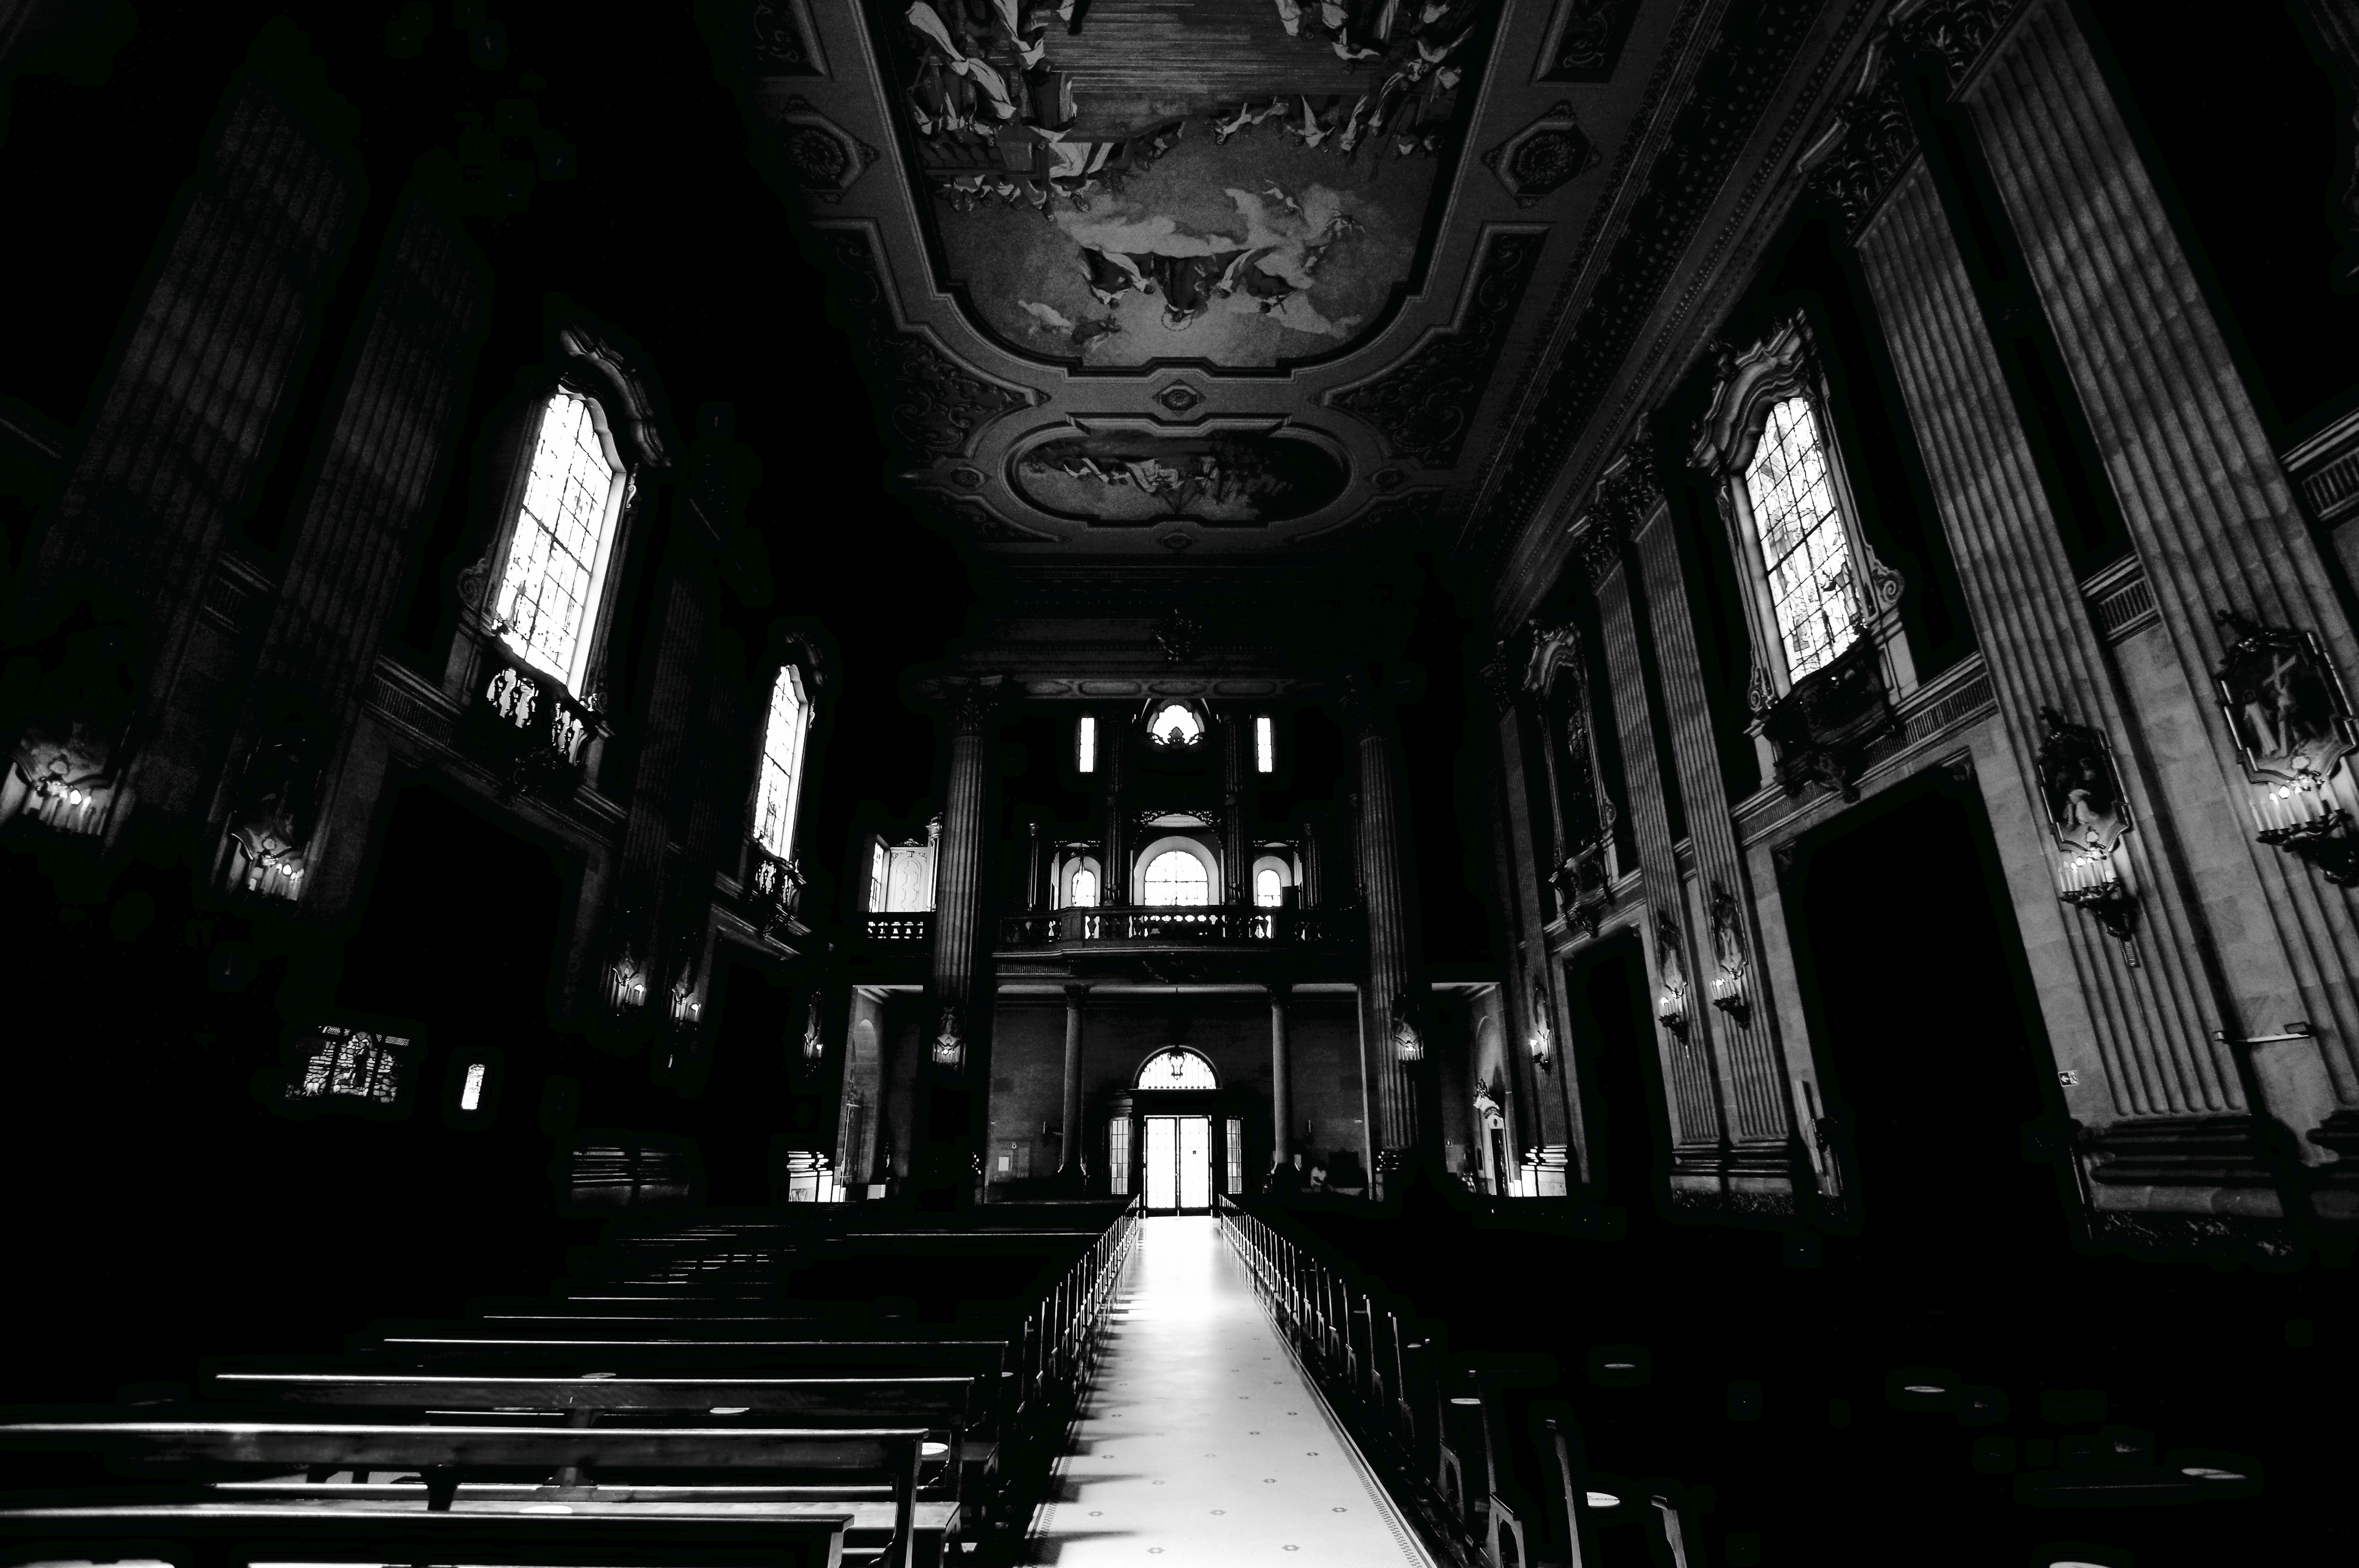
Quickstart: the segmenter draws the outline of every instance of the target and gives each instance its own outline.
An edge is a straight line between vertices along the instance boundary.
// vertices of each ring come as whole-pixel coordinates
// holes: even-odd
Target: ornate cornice
[[[1804,318],[1798,310],[1757,341],[1738,353],[1724,344],[1715,344],[1718,369],[1709,405],[1699,424],[1688,460],[1692,466],[1717,479],[1741,468],[1752,459],[1764,405],[1816,383],[1814,349]]]
[[[1647,177],[1646,187],[1621,217],[1621,232],[1588,299],[1564,341],[1576,349],[1563,353],[1516,438],[1502,483],[1491,501],[1492,531],[1506,537],[1535,509],[1604,397],[1744,147],[1823,7],[1817,0],[1761,0],[1730,8]]]
[[[1797,161],[1797,168],[1840,213],[1847,237],[1856,240],[1916,157],[1920,144],[1900,93],[1900,62],[1925,59],[1939,64],[1947,93],[1955,94],[2024,4],[2024,0],[1928,0],[1898,5],[1864,57],[1856,84]]]

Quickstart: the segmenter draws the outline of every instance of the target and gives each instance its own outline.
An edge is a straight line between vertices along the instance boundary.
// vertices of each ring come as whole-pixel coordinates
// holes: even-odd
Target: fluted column
[[[213,715],[230,703],[234,640],[210,632],[211,646],[195,649],[199,616],[229,524],[259,477],[259,466],[312,341],[316,314],[335,258],[356,218],[363,174],[349,150],[334,146],[265,73],[250,72],[233,90],[177,226],[165,236],[159,262],[54,503],[32,539],[5,632],[12,641],[37,636],[86,599],[104,620],[134,619],[139,631],[138,727],[129,738],[132,792],[117,798],[113,821],[119,827],[131,793],[165,812],[201,812],[208,803],[202,773],[219,740]],[[196,672],[195,690],[179,691],[184,666]]]
[[[1726,1077],[1712,1058],[1718,1017],[1707,1004],[1708,985],[1697,983],[1705,973],[1686,914],[1690,903],[1677,865],[1651,715],[1648,710],[1630,580],[1617,543],[1599,538],[1591,555],[1601,633],[1622,752],[1635,845],[1650,918],[1643,941],[1654,992],[1676,983],[1687,993],[1688,1022],[1684,1037],[1658,1023],[1655,1033],[1670,1120],[1674,1184],[1709,1174],[1716,1185],[1723,1177],[1723,1113],[1733,1120],[1735,1108],[1725,1103]],[[1643,1117],[1644,1107],[1608,1108],[1611,1115]]]
[[[973,1059],[983,1010],[974,1004],[983,945],[981,895],[986,795],[991,771],[993,725],[1002,693],[1002,677],[987,676],[943,682],[943,697],[949,717],[950,752],[936,871],[931,986],[935,1010],[955,1009]]]
[[[1289,986],[1282,982],[1269,985],[1272,1087],[1271,1100],[1274,1128],[1273,1168],[1288,1163],[1292,1153],[1290,1126],[1292,1106],[1290,1078],[1290,1042],[1288,1012]]]
[[[1082,1096],[1083,1007],[1090,987],[1077,984],[1064,986],[1065,1007],[1061,1108],[1061,1147],[1058,1177],[1071,1183],[1078,1183],[1085,1177],[1082,1125]]]
[[[1101,722],[1096,762],[1103,775],[1103,850],[1100,898],[1103,904],[1119,906],[1131,903],[1128,856],[1129,849],[1124,785],[1129,727],[1125,722]]]
[[[1572,1094],[1571,1042],[1560,996],[1558,966],[1550,958],[1539,886],[1542,860],[1536,842],[1529,808],[1530,788],[1516,702],[1517,669],[1509,649],[1503,645],[1483,667],[1496,724],[1496,808],[1506,860],[1501,891],[1509,902],[1507,926],[1516,932],[1521,958],[1506,1012],[1515,1037],[1506,1043],[1513,1090],[1525,1110],[1519,1132],[1530,1140],[1543,1169],[1561,1174],[1571,1162],[1574,1150],[1585,1142]],[[1526,1046],[1536,1026],[1544,1022],[1556,1046],[1546,1069],[1536,1066]],[[1575,1165],[1576,1173],[1585,1178],[1585,1168]]]
[[[1375,694],[1363,688],[1353,704],[1359,802],[1358,867],[1364,892],[1369,978],[1362,1004],[1370,1059],[1366,1065],[1376,1122],[1373,1130],[1380,1172],[1397,1172],[1424,1150],[1417,1070],[1398,1060],[1392,1040],[1397,999],[1408,995],[1414,1007],[1422,994],[1413,978],[1417,968],[1404,839],[1405,825],[1393,734]]]
[[[1712,981],[1729,964],[1747,968],[1754,1003],[1744,1018],[1714,1010],[1709,1026],[1723,1081],[1723,1095],[1731,1149],[1751,1147],[1748,1162],[1758,1163],[1788,1147],[1790,1127],[1788,1081],[1753,912],[1756,897],[1740,854],[1701,672],[1703,667],[1668,508],[1650,496],[1636,531],[1635,542],[1658,658],[1669,732],[1696,871],[1696,898],[1684,903],[1701,972],[1690,977],[1694,1014],[1709,1011]],[[1712,926],[1715,901],[1724,914],[1718,931]]]
[[[1248,837],[1245,816],[1246,728],[1250,718],[1234,712],[1223,715],[1223,823],[1224,903],[1232,907],[1251,903],[1251,871]]]
[[[2093,627],[1929,171],[1920,164],[1902,179],[1858,245],[1969,602],[2007,741],[2002,773],[1983,778],[1996,827],[2011,820],[2045,821],[2036,773],[2036,715],[2046,703],[2114,738],[2136,828],[2121,848],[2125,881],[2140,901],[2142,964],[2130,968],[2121,944],[2057,902],[2049,857],[2002,856],[2051,1042],[2081,1080],[2064,1095],[2078,1118],[2096,1125],[2130,1116],[2195,1114],[2244,1108],[2234,1062],[2208,1038],[2219,1011],[2206,983],[2204,952],[2171,860],[2176,827],[2152,786],[2109,659]]]
[[[2299,1130],[2359,1101],[2359,937],[2350,894],[2323,882],[2306,864],[2254,841],[2247,806],[2252,789],[2212,697],[2211,675],[2227,643],[2212,617],[2224,609],[2319,634],[2347,688],[2359,689],[2359,640],[2337,600],[2324,560],[2279,468],[2190,265],[2077,22],[2066,5],[2038,0],[1965,95],[1996,186],[2093,430],[2177,663],[2171,728],[2191,714],[2201,733],[2158,742],[2157,792],[2173,818],[2205,909],[2236,913],[2205,921],[2227,994],[2216,1015],[2233,1034],[2271,1033],[2296,1016],[2318,1026],[2314,1042],[2285,1043],[2256,1059],[2274,1113]],[[2205,1055],[2206,1018],[2172,1054]]]

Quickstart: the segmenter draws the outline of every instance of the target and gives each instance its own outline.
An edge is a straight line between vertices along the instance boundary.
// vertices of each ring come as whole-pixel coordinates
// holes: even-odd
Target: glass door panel
[[[1145,1119],[1144,1185],[1145,1207],[1150,1211],[1170,1211],[1180,1206],[1179,1182],[1179,1119],[1170,1117],[1149,1117]]]
[[[1180,1208],[1209,1211],[1212,1206],[1211,1120],[1204,1116],[1179,1118],[1178,1174]]]

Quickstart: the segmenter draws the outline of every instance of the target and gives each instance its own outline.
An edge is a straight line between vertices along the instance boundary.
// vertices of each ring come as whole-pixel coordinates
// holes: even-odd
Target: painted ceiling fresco
[[[1497,0],[914,0],[901,15],[908,87],[901,106],[948,278],[988,331],[1018,352],[1091,366],[1130,366],[1173,359],[1259,368],[1337,352],[1379,324],[1418,267],[1446,148]]]
[[[1795,153],[1821,142],[1885,0],[739,0],[750,119],[809,232],[892,449],[891,484],[932,521],[1020,570],[1148,562],[1227,563],[1275,551],[1305,562],[1430,529],[1536,538],[1593,480],[1651,383],[1678,375],[1721,286],[1706,276],[1751,254],[1734,242],[1796,192]]]

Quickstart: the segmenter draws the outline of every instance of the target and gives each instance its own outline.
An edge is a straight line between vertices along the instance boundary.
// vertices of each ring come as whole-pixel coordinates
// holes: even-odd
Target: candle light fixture
[[[2038,711],[2043,735],[2034,762],[2059,859],[2059,900],[2093,916],[2106,934],[2124,945],[2125,963],[2134,968],[2140,964],[2134,935],[2140,904],[2119,873],[2116,853],[2132,826],[2115,760],[2106,738],[2094,729],[2068,720],[2053,708],[2044,706]]]
[[[2359,885],[2359,833],[2347,800],[2351,786],[2345,760],[2359,744],[2359,734],[2342,680],[2314,632],[2263,625],[2234,611],[2220,611],[2215,617],[2229,643],[2214,677],[2220,705],[2254,792],[2249,805],[2257,840],[2308,863],[2336,886]]]
[[[1677,924],[1668,910],[1658,908],[1655,920],[1658,972],[1662,977],[1662,988],[1657,1000],[1656,1017],[1660,1026],[1684,1041],[1689,1028],[1689,990],[1680,957],[1680,934]]]
[[[802,1058],[806,1065],[815,1065],[822,1061],[825,1052],[825,1044],[821,1028],[821,995],[815,989],[810,996],[807,1008],[806,1023],[801,1044]]]
[[[1665,986],[1658,998],[1656,1014],[1658,1024],[1682,1040],[1686,1037],[1689,1026],[1689,1006],[1685,984],[1675,982]]]
[[[1712,936],[1718,969],[1711,983],[1710,1003],[1742,1027],[1747,1025],[1754,1000],[1749,981],[1750,967],[1741,911],[1734,896],[1717,881],[1712,883],[1709,909]]]
[[[1395,996],[1392,1005],[1393,1019],[1391,1035],[1397,1059],[1406,1065],[1423,1061],[1426,1054],[1424,1040],[1409,1017],[1411,1003],[1408,994],[1405,992]]]

